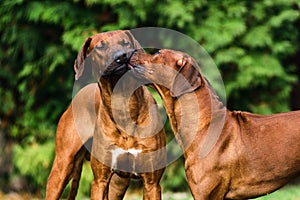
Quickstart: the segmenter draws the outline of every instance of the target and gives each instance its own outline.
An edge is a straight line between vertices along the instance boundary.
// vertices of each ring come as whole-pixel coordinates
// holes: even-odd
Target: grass
[[[162,199],[165,200],[193,200],[193,199],[190,193],[184,192],[180,192],[176,193],[166,192],[168,193],[164,193]],[[127,192],[125,196],[124,200],[141,200],[142,198],[142,194],[136,194],[132,193],[128,192],[130,193]]]
[[[288,185],[281,189],[277,191],[262,197],[255,199],[258,200],[299,200],[300,198],[300,184],[296,185]]]
[[[289,185],[271,194],[258,198],[254,199],[257,200],[299,200],[300,198],[300,184],[296,184],[298,185]],[[165,192],[167,193],[163,193],[163,200],[194,200],[189,192],[175,192],[173,193],[169,192]],[[34,198],[29,194],[18,194],[16,193],[4,194],[0,192],[0,199],[11,200],[25,200],[34,199],[39,200],[39,198]],[[142,198],[142,192],[137,192],[127,191],[124,200],[141,200]],[[86,197],[80,197],[76,199],[83,200],[87,200],[90,198]]]
[[[299,200],[300,198],[300,184],[296,184],[298,185],[288,185],[281,189],[277,191],[267,195],[254,199],[257,200]],[[174,193],[168,192],[163,194],[163,199],[166,200],[194,200],[189,192]],[[138,200],[142,199],[142,194],[133,193],[127,192],[126,196],[125,196],[124,200]]]

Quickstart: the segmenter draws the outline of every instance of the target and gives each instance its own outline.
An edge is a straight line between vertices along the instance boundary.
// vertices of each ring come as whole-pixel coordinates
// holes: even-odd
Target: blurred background
[[[264,114],[275,113],[300,109],[300,50],[300,0],[277,0],[243,1],[238,0],[216,1],[197,0],[193,1],[168,0],[164,1],[152,0],[66,0],[56,1],[0,0],[0,148],[0,199],[10,198],[21,193],[23,198],[43,198],[46,184],[54,156],[56,126],[60,116],[71,101],[74,81],[73,63],[86,37],[99,32],[142,27],[162,27],[172,29],[187,35],[201,44],[212,57],[221,72],[225,86],[227,98],[227,106],[231,109],[249,111]],[[183,168],[183,159],[181,158],[168,167],[164,175],[162,183],[165,199],[175,199],[175,195],[167,195],[176,192],[184,192],[178,199],[191,198],[188,189]],[[78,198],[88,197],[90,192],[90,184],[93,177],[88,163],[85,163]],[[276,196],[267,197],[264,199],[300,199],[300,186],[293,185],[283,190],[284,198]],[[141,181],[133,181],[129,193],[141,195]],[[170,127],[166,124],[168,137],[173,137]],[[67,188],[63,196],[67,196]]]

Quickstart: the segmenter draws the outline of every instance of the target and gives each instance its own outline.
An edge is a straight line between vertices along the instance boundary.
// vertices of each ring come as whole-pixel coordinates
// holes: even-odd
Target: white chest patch
[[[133,149],[128,149],[127,152],[135,156],[135,157],[140,153],[143,151],[141,149],[137,149],[131,148]]]
[[[117,167],[117,160],[120,155],[126,154],[130,154],[134,156],[134,159],[135,157],[136,158],[138,154],[142,152],[142,150],[140,149],[130,148],[132,149],[125,150],[121,148],[117,148],[113,150],[112,151],[112,161],[111,165],[112,169],[116,169]],[[133,161],[133,169],[135,169],[135,159]]]
[[[118,156],[124,154],[122,153],[126,153],[125,152],[123,149],[119,148],[112,150],[112,159],[111,168],[113,169],[117,168],[117,160]]]

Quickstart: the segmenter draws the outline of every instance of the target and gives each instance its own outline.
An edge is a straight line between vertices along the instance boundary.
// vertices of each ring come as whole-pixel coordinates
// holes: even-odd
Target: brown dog
[[[75,199],[81,174],[82,166],[85,157],[89,158],[89,151],[91,147],[91,141],[94,132],[96,119],[99,111],[100,99],[100,91],[97,84],[90,84],[79,91],[68,108],[62,116],[59,122],[56,133],[56,145],[55,158],[47,184],[46,193],[46,199],[59,199],[60,196],[64,188],[71,178],[73,179],[69,199]],[[98,56],[102,58],[103,61],[112,59],[112,56],[119,57],[120,52],[133,51],[131,50],[136,48],[139,49],[139,45],[128,31],[112,31],[114,32],[101,33],[87,39],[77,57],[74,67],[77,79],[83,74],[84,64],[84,60],[88,54],[96,47],[103,47],[104,41],[109,42],[105,44],[105,51],[98,52]],[[122,199],[129,184],[130,179],[126,177],[121,177],[115,173],[111,178],[109,190],[109,199]],[[146,102],[149,100],[141,99]],[[108,40],[108,38],[113,38],[112,40]]]
[[[59,199],[63,190],[70,179],[73,179],[71,188],[68,199],[75,199],[81,174],[82,167],[85,157],[89,160],[90,156],[91,142],[95,125],[96,113],[99,107],[99,103],[100,93],[98,85],[95,83],[88,85],[79,91],[68,108],[64,113],[59,121],[56,133],[56,141],[55,158],[50,175],[48,179],[46,193],[46,199]],[[109,194],[111,199],[122,199],[129,184],[129,179],[122,178],[115,174],[110,183]],[[81,137],[80,133],[84,133],[86,138]]]
[[[144,184],[144,199],[161,199],[161,193],[160,180],[164,171],[166,162],[165,148],[166,140],[162,122],[157,107],[153,98],[147,88],[140,86],[132,76],[126,76],[127,66],[128,62],[134,51],[133,50],[120,51],[113,55],[112,60],[103,60],[99,54],[105,50],[106,43],[110,43],[115,38],[108,38],[91,52],[87,52],[88,57],[86,60],[92,64],[94,73],[97,78],[100,90],[99,108],[97,113],[91,160],[91,164],[94,175],[94,180],[92,184],[91,199],[106,199],[108,192],[108,185],[113,174],[116,173],[123,177],[128,177],[141,178]],[[123,42],[124,46],[129,44],[127,42]]]
[[[219,100],[208,82],[198,70],[198,65],[188,54],[171,50],[160,50],[156,55],[137,53],[132,56],[130,63],[131,72],[140,79],[146,79],[153,83],[162,98],[176,137],[183,150],[185,158],[185,169],[188,183],[194,198],[198,200],[211,199],[244,199],[258,197],[274,191],[286,184],[300,173],[300,111],[263,116],[244,112],[227,110]],[[212,139],[216,142],[210,147],[206,147]],[[203,153],[206,148],[210,148],[208,152]]]

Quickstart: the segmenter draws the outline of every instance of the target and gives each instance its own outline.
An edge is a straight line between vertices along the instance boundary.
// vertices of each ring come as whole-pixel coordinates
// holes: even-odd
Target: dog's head
[[[105,32],[97,34],[86,39],[78,55],[74,65],[74,69],[76,73],[75,78],[77,80],[82,76],[85,66],[85,59],[89,58],[91,63],[93,67],[94,75],[98,81],[101,76],[106,77],[113,75],[117,75],[121,76],[128,69],[126,65],[133,53],[137,50],[142,50],[142,48],[129,31],[116,30],[118,31]]]
[[[199,71],[199,68],[197,63],[192,57],[185,53],[177,51],[167,49],[163,49],[152,55],[140,52],[134,53],[129,62],[133,73],[137,78],[148,80],[154,84],[161,85],[170,89],[170,94],[174,97],[178,97],[186,93],[192,92],[199,87],[200,87],[203,79]]]

